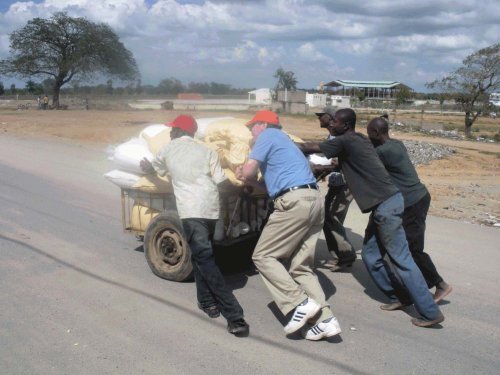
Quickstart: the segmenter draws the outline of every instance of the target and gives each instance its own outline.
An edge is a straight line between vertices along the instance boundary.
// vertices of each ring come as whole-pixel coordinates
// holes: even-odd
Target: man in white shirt
[[[211,242],[220,210],[218,186],[227,180],[221,167],[217,152],[194,140],[194,135],[197,129],[197,123],[193,117],[185,115],[179,115],[174,121],[166,125],[172,127],[171,134],[172,141],[163,147],[151,164],[145,158],[141,163],[141,167],[147,172],[155,172],[162,176],[169,174],[172,182],[179,216],[182,222],[185,236],[191,249],[193,269],[197,290],[198,305],[210,318],[215,318],[222,314],[228,321],[228,331],[237,336],[247,336],[250,328],[244,319],[243,310],[234,295],[227,287],[220,271],[215,262]]]

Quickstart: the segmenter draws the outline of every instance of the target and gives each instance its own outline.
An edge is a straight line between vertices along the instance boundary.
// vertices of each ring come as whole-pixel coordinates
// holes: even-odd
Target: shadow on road
[[[0,234],[0,239],[14,243],[39,255],[81,274],[98,281],[130,292],[160,303],[171,308],[175,309],[192,318],[201,320],[208,324],[216,324],[226,326],[220,322],[216,322],[209,320],[199,312],[194,302],[192,309],[184,307],[153,294],[102,276],[70,263],[55,256],[26,242]],[[252,333],[246,340],[251,340],[255,341],[260,345],[268,346],[274,349],[278,348],[291,355],[303,357],[305,361],[312,360],[328,365],[333,366],[347,373],[364,375],[369,373],[361,371],[350,365],[342,363],[333,359],[332,356],[321,355],[312,351],[303,350],[295,345],[291,345],[287,343],[283,343],[262,335]]]

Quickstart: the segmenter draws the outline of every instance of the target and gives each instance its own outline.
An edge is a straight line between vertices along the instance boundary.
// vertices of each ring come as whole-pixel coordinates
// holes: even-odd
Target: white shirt
[[[189,136],[183,136],[173,140],[161,149],[152,163],[159,176],[170,175],[175,195],[178,214],[181,219],[192,218],[219,219],[219,202],[219,193],[216,185],[227,179],[222,169],[217,152],[197,142]]]

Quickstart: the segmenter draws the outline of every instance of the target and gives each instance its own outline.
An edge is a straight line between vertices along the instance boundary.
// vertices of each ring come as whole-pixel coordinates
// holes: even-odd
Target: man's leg
[[[182,221],[185,234],[191,250],[193,263],[193,267],[196,267],[195,280],[197,275],[200,281],[195,283],[202,288],[199,298],[208,298],[208,292],[215,298],[223,316],[229,321],[235,321],[243,318],[243,310],[233,294],[227,287],[224,279],[218,267],[215,263],[212,247],[210,241],[211,234],[215,227],[215,220],[193,219],[183,219]],[[198,301],[201,303],[205,301]]]
[[[440,282],[444,280],[442,278],[438,273],[429,255],[424,252],[425,231],[427,211],[428,211],[430,204],[430,195],[428,194],[415,204],[405,209],[403,216],[403,225],[408,243],[409,248],[415,262],[420,269],[426,281],[429,288],[435,287]]]
[[[305,212],[309,212],[309,216],[303,224],[304,228],[309,226],[309,230],[305,234],[299,244],[299,248],[291,257],[289,272],[294,281],[299,284],[303,291],[322,306],[322,312],[318,320],[323,320],[334,316],[326,300],[324,292],[313,269],[316,245],[322,228],[323,215],[323,208],[318,196],[318,201],[311,201],[305,200],[303,196],[296,204],[303,207],[297,207]],[[311,198],[315,198],[315,194],[310,194]]]
[[[350,242],[343,224],[347,214],[349,206],[352,201],[353,197],[348,188],[347,185],[343,185],[332,188],[335,192],[332,203],[330,207],[331,227],[330,227],[332,235],[334,236],[338,251],[337,255],[339,259],[339,264],[344,263],[352,264],[356,258],[356,254],[354,248]]]
[[[425,237],[426,219],[431,200],[429,193],[415,204],[405,209],[403,216],[403,225],[410,250],[412,256],[423,275],[429,288],[436,287],[434,298],[436,302],[444,298],[452,291],[452,287],[444,281],[438,272],[430,256],[424,250]]]
[[[373,212],[373,219],[377,228],[377,238],[383,246],[391,260],[400,279],[406,288],[411,297],[416,309],[426,320],[431,321],[437,319],[442,316],[438,307],[433,300],[421,272],[413,260],[408,245],[402,224],[402,216],[404,209],[404,202],[401,193],[397,193],[380,204]]]
[[[408,305],[412,304],[411,299],[398,277],[394,273],[390,266],[384,258],[386,252],[377,239],[377,229],[372,213],[370,216],[368,224],[365,230],[365,236],[361,255],[368,272],[372,279],[382,292],[389,298],[390,302],[388,305],[382,305],[381,308],[385,310],[393,310]]]

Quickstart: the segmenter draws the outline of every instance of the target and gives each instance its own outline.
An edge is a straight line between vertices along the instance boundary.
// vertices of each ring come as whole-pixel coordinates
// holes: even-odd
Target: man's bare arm
[[[300,150],[306,155],[317,153],[322,153],[322,152],[319,146],[321,142],[306,142],[304,143],[295,143]]]

